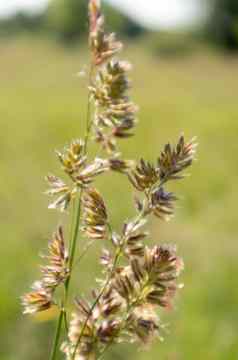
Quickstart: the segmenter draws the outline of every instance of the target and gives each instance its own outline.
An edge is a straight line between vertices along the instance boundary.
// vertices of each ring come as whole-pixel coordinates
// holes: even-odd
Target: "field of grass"
[[[170,360],[235,360],[238,356],[238,289],[237,285],[238,269],[237,209],[238,199],[237,183],[238,177],[238,59],[224,57],[207,51],[197,53],[185,58],[167,60],[153,57],[142,49],[131,47],[124,52],[135,65],[132,73],[135,100],[140,106],[140,121],[135,137],[121,145],[126,158],[142,157],[154,160],[166,141],[175,141],[182,131],[188,139],[196,134],[199,144],[198,158],[191,172],[191,176],[175,187],[181,198],[176,218],[169,224],[155,222],[151,223],[151,238],[154,242],[167,243],[177,243],[179,253],[184,257],[185,269],[182,279],[186,286],[177,297],[174,312],[162,314],[163,322],[167,325],[164,332],[165,341],[154,345],[152,352],[143,352],[134,347],[117,348],[107,355],[107,359]],[[61,148],[73,138],[81,137],[84,127],[86,93],[84,89],[86,82],[75,75],[86,63],[85,53],[82,49],[67,51],[50,43],[23,39],[0,44],[1,81],[0,86],[0,162],[1,166],[0,189],[1,257],[0,266],[1,276],[0,299],[0,360],[38,360],[47,359],[55,321],[42,322],[21,316],[19,297],[38,275],[39,252],[46,248],[47,240],[56,224],[67,220],[67,216],[59,220],[59,215],[46,209],[48,200],[43,194],[46,187],[44,177],[48,172],[58,173],[58,165],[53,150]],[[111,213],[116,227],[132,213],[133,188],[117,175],[105,178],[98,184],[111,208]],[[73,281],[81,292],[85,292],[89,281],[93,282],[99,271],[96,264],[98,252],[97,247],[90,252],[93,262],[84,261]]]

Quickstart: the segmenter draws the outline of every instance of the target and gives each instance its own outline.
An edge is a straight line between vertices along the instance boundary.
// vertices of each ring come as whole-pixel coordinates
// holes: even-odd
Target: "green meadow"
[[[152,351],[139,349],[135,346],[117,347],[105,358],[121,360],[131,359],[142,360],[234,360],[238,358],[238,260],[238,219],[237,215],[238,199],[238,58],[228,57],[207,49],[199,49],[189,56],[167,59],[153,56],[144,46],[128,44],[123,55],[133,63],[133,96],[140,109],[138,126],[134,137],[120,143],[125,158],[145,158],[154,162],[167,141],[175,142],[182,132],[187,139],[197,135],[199,145],[197,159],[185,180],[176,184],[170,184],[169,190],[175,190],[180,198],[174,219],[169,223],[154,221],[150,223],[151,234],[150,238],[152,243],[176,243],[180,255],[184,257],[185,269],[182,275],[182,282],[186,285],[178,294],[173,312],[161,311],[161,318],[165,326],[162,333],[164,340],[153,345]],[[16,40],[0,42],[0,164],[1,168],[0,185],[0,217],[1,231],[0,250],[1,256],[0,267],[1,275],[0,298],[0,360],[42,360],[48,358],[56,318],[31,318],[22,316],[19,298],[39,275],[39,253],[47,247],[47,240],[58,223],[67,224],[68,214],[63,216],[47,208],[48,200],[44,193],[47,186],[43,177],[49,173],[62,175],[54,151],[60,149],[73,138],[80,138],[84,134],[86,106],[86,80],[76,75],[87,63],[87,56],[84,48],[64,49],[52,43],[37,39],[23,38]],[[103,175],[97,184],[109,207],[115,228],[120,230],[123,221],[133,215],[133,190],[126,180],[118,175]],[[100,243],[89,251],[90,262],[85,258],[74,274],[74,289],[77,294],[87,294],[89,281],[93,286],[102,269],[97,265]],[[78,248],[78,254],[87,240],[82,238]],[[93,155],[98,149],[90,143],[90,150]]]

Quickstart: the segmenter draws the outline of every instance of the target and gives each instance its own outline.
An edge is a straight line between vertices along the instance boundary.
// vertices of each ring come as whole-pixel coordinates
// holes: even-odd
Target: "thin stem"
[[[74,267],[73,268],[81,262],[81,261],[87,253],[91,246],[94,244],[95,240],[91,240],[93,241],[87,242],[89,243],[85,246],[80,255],[75,261],[74,263]]]
[[[81,188],[77,202],[77,208],[76,217],[73,234],[72,240],[72,244],[71,248],[69,264],[70,271],[71,271],[74,261],[76,246],[78,234],[80,222],[81,208],[82,190]],[[69,278],[70,280],[70,277]]]
[[[74,198],[72,204],[71,217],[71,221],[69,235],[69,243],[68,247],[69,249],[69,253],[71,253],[72,240],[72,236],[74,227],[75,217],[76,207],[75,200]]]
[[[61,331],[63,318],[64,310],[62,307],[61,309],[57,325],[55,335],[54,341],[50,358],[50,360],[55,360],[57,351],[60,338]]]
[[[84,138],[85,143],[84,150],[84,154],[87,154],[87,151],[89,139],[90,134],[92,125],[91,116],[91,111],[90,96],[90,92],[88,92],[87,107],[87,114],[86,127],[85,140]],[[93,74],[94,69],[93,64],[91,64],[89,74],[89,85],[91,85]]]
[[[81,202],[83,191],[83,189],[81,189],[78,197],[78,201],[76,215],[74,220],[75,210],[75,205],[73,206],[72,217],[72,221],[70,233],[70,244],[69,242],[70,247],[69,268],[70,272],[68,277],[65,283],[65,294],[64,299],[62,302],[62,306],[58,321],[56,328],[55,338],[54,341],[50,358],[50,360],[55,360],[59,342],[62,328],[63,318],[65,321],[65,325],[67,328],[67,317],[65,311],[65,307],[67,303],[69,291],[69,287],[71,278],[71,271],[73,267],[78,235],[80,222],[81,210]],[[88,93],[87,109],[86,120],[86,128],[84,141],[85,143],[84,150],[84,154],[87,155],[87,150],[90,133],[92,125],[91,117],[90,112],[90,94]],[[89,79],[89,85],[92,80],[93,68],[92,64],[90,68]]]
[[[67,315],[65,309],[63,311],[64,318],[64,322],[66,333],[68,333],[68,326]]]
[[[101,360],[110,347],[112,345],[113,341],[110,341],[104,348],[101,353],[97,359],[97,360]]]
[[[65,284],[66,294],[66,301],[67,301],[71,276],[71,271],[73,267],[77,242],[78,235],[80,222],[81,210],[81,202],[83,193],[83,189],[81,187],[79,195],[77,207],[76,216],[72,238],[71,245],[70,255],[69,266],[70,274]],[[91,117],[90,108],[91,110],[90,97],[90,93],[88,92],[87,108],[86,119],[86,127],[84,141],[84,152],[85,156],[87,154],[87,150],[90,133],[92,124]],[[91,64],[89,75],[89,84],[91,83],[92,79],[93,70],[93,66]]]

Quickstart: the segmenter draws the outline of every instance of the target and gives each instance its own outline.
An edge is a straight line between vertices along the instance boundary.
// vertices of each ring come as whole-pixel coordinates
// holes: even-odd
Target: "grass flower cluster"
[[[132,136],[137,120],[137,107],[129,96],[130,82],[127,75],[131,67],[129,63],[117,59],[117,55],[123,45],[115,39],[115,35],[105,33],[104,21],[99,0],[89,0],[89,41],[91,53],[91,64],[89,73],[88,106],[85,135],[83,139],[76,139],[61,152],[56,153],[63,171],[68,177],[67,183],[54,175],[48,175],[49,189],[46,193],[53,198],[48,208],[63,211],[72,210],[73,221],[70,238],[66,239],[61,225],[53,235],[48,247],[48,253],[43,256],[46,264],[41,267],[42,278],[33,284],[32,291],[22,297],[24,313],[29,314],[44,311],[56,305],[60,307],[60,313],[50,359],[55,360],[60,349],[68,360],[100,360],[110,347],[121,342],[137,342],[142,345],[148,345],[156,338],[161,337],[161,324],[158,312],[159,308],[171,308],[174,295],[181,286],[177,280],[183,267],[183,261],[178,256],[174,246],[156,245],[150,248],[146,243],[149,233],[144,230],[150,216],[155,216],[163,220],[169,220],[174,213],[177,198],[175,194],[166,190],[166,184],[183,178],[185,169],[192,164],[196,145],[193,141],[185,142],[184,137],[180,137],[176,145],[167,144],[154,164],[142,159],[138,163],[123,159],[118,147],[119,141]],[[102,267],[102,277],[88,300],[79,295],[75,299],[75,310],[69,316],[69,288],[74,269],[78,238],[81,233],[87,243],[79,257],[86,255],[88,247],[98,240],[103,244],[100,259]],[[135,217],[122,223],[121,231],[114,230],[105,201],[95,186],[95,181],[98,176],[111,171],[126,177],[137,193],[135,197]],[[102,149],[104,157],[91,160],[89,154],[89,141],[95,141]],[[59,287],[64,287],[64,295],[59,300],[60,292],[55,291]],[[60,344],[63,332],[66,339]]]

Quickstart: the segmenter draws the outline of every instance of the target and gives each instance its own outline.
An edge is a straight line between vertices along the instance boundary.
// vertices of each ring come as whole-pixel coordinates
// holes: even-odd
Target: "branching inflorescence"
[[[106,34],[104,28],[104,18],[102,14],[99,0],[90,0],[89,5],[89,17],[90,23],[89,40],[92,58],[89,79],[89,100],[85,139],[75,140],[61,152],[56,152],[62,168],[68,177],[68,183],[53,175],[47,177],[50,188],[46,193],[54,198],[48,208],[64,211],[70,208],[75,209],[72,234],[67,247],[62,226],[54,233],[48,247],[48,254],[43,257],[49,263],[41,267],[42,278],[32,286],[32,291],[22,297],[24,312],[30,314],[46,310],[55,305],[59,306],[60,312],[55,339],[51,355],[52,360],[56,358],[59,347],[65,354],[67,360],[88,360],[101,358],[107,349],[120,342],[138,342],[143,345],[149,343],[154,339],[161,336],[161,324],[158,312],[159,308],[170,308],[177,289],[181,286],[177,280],[183,267],[183,262],[177,255],[175,247],[164,245],[146,246],[145,239],[150,235],[144,229],[149,217],[153,215],[164,220],[169,220],[174,213],[176,197],[174,193],[166,191],[165,187],[168,182],[183,178],[184,170],[192,164],[196,146],[193,141],[186,143],[182,135],[176,145],[167,144],[154,164],[141,159],[137,165],[132,161],[122,159],[121,154],[118,150],[118,140],[130,137],[137,122],[136,117],[137,108],[128,95],[130,84],[127,74],[131,67],[129,63],[117,59],[116,55],[122,49],[122,44],[116,40],[114,34]],[[78,235],[81,230],[88,242],[81,255],[85,255],[88,247],[95,241],[101,241],[103,249],[100,259],[103,269],[99,287],[93,291],[89,300],[79,297],[75,298],[75,310],[68,325],[68,297],[70,281],[72,275]],[[135,199],[136,214],[134,218],[124,223],[120,232],[114,232],[103,197],[93,185],[96,177],[111,170],[125,175],[138,193]],[[88,142],[93,138],[102,148],[107,156],[89,161]],[[65,322],[66,335],[63,344],[59,344],[63,326],[63,318]],[[56,289],[60,286],[64,287],[64,295],[60,302]]]

